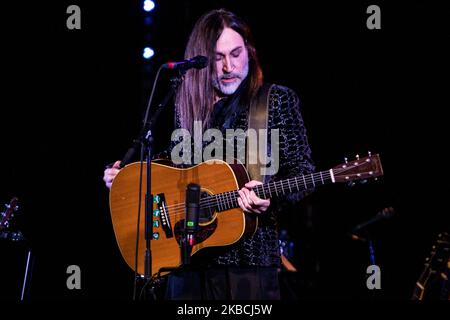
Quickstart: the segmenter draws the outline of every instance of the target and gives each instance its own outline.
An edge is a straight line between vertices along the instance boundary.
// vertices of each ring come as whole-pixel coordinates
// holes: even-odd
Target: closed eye
[[[242,51],[242,47],[239,47],[231,51],[231,56],[236,58],[240,56],[238,55],[240,55]]]
[[[230,52],[230,56],[234,58],[238,58],[242,52],[244,47],[240,46],[235,48]],[[218,61],[222,60],[225,56],[225,54],[221,53],[216,53],[216,61]]]

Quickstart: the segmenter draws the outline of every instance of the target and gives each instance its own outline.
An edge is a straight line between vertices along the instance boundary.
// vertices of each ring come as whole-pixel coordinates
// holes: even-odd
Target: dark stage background
[[[443,114],[448,104],[448,34],[443,8],[425,1],[387,3],[362,1],[356,2],[279,1],[262,3],[258,1],[156,1],[152,25],[145,26],[141,1],[105,2],[76,0],[49,4],[27,1],[2,5],[2,60],[0,200],[6,203],[13,195],[20,199],[21,212],[13,222],[27,237],[36,257],[29,295],[30,299],[132,298],[133,274],[122,259],[115,241],[108,206],[108,193],[102,182],[104,165],[122,157],[138,132],[156,70],[162,62],[182,59],[186,40],[195,20],[207,9],[225,7],[244,17],[251,25],[267,81],[291,87],[299,94],[304,118],[317,168],[324,170],[358,154],[380,153],[385,174],[381,179],[353,187],[334,185],[321,188],[280,220],[280,226],[288,231],[295,248],[293,261],[300,270],[297,275],[287,277],[288,286],[298,298],[337,299],[409,299],[437,233],[449,230],[447,150],[447,117]],[[395,207],[396,216],[371,226],[377,264],[381,267],[381,289],[374,292],[366,288],[366,268],[370,263],[367,245],[350,240],[346,233],[387,206]],[[67,290],[66,267],[79,264],[82,274],[82,290]],[[156,148],[163,148],[171,131],[172,115],[169,109],[161,118]],[[375,3],[381,7],[381,30],[368,30],[366,7]],[[73,3],[81,7],[81,30],[68,30],[66,8]],[[15,299],[22,280],[20,274],[9,276],[0,295]],[[9,247],[1,265],[25,263],[24,248],[10,251],[11,245],[3,241],[0,245]],[[157,53],[153,59],[144,62],[141,48],[150,43]],[[168,87],[168,73],[158,83],[157,101]]]

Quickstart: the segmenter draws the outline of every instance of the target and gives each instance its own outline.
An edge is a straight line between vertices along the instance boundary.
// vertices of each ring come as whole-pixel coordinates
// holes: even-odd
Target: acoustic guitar
[[[209,247],[226,246],[237,242],[245,234],[251,234],[255,232],[258,223],[257,216],[253,214],[245,214],[240,208],[237,201],[239,189],[250,180],[245,167],[241,164],[231,164],[218,160],[210,160],[189,168],[179,168],[155,162],[151,164],[153,204],[153,224],[151,248],[152,252],[152,269],[155,273],[163,267],[172,268],[181,266],[180,241],[184,228],[186,187],[190,183],[195,183],[201,186],[199,229],[195,236],[192,254]],[[130,268],[135,269],[136,240],[139,186],[141,164],[137,162],[125,166],[116,176],[110,189],[110,207],[113,227],[118,245],[123,257]],[[383,172],[379,155],[370,155],[363,158],[347,162],[328,170],[259,185],[253,189],[257,196],[265,199],[300,191],[311,190],[319,186],[331,183],[356,181],[381,176]],[[144,231],[144,214],[141,215],[140,228],[138,273],[143,275],[145,246]],[[145,197],[143,196],[140,204],[142,214],[145,207]],[[144,191],[146,180],[143,176],[142,186]]]
[[[449,278],[450,274],[450,234],[446,232],[443,232],[438,234],[437,238],[428,257],[425,259],[424,268],[419,278],[416,283],[413,291],[412,300],[450,300],[450,282]]]
[[[0,212],[0,239],[6,239],[14,241],[25,240],[21,232],[13,232],[8,230],[10,223],[13,219],[14,215],[19,209],[18,200],[15,196],[10,201],[10,203],[5,205],[5,210],[2,212]]]
[[[18,199],[15,197],[13,197],[10,202],[10,203],[5,205],[6,209],[5,208],[4,212],[0,212],[0,231],[6,230],[9,226],[9,221],[13,218],[14,214],[14,212],[18,210]]]

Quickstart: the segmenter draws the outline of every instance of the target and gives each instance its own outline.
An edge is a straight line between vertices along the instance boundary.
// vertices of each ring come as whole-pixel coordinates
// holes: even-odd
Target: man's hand
[[[105,183],[108,188],[111,188],[112,183],[114,179],[120,170],[120,165],[121,161],[116,161],[111,168],[109,168],[105,169],[103,179]]]
[[[265,212],[268,208],[270,204],[270,199],[262,199],[256,196],[256,195],[252,189],[253,188],[258,185],[261,185],[262,183],[258,181],[253,180],[244,185],[246,186],[237,192],[241,195],[237,199],[239,205],[244,212],[255,213],[259,214]]]

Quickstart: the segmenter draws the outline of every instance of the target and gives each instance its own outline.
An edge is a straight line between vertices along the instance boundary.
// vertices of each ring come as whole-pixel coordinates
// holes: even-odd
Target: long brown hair
[[[184,79],[177,92],[175,102],[180,121],[181,127],[187,129],[192,133],[193,129],[193,122],[196,120],[203,120],[203,130],[208,128],[214,104],[215,89],[213,85],[213,80],[216,76],[216,64],[215,60],[216,52],[216,42],[225,28],[231,28],[242,36],[249,55],[249,64],[248,85],[241,101],[248,102],[255,96],[263,81],[263,74],[257,56],[253,40],[249,26],[241,19],[231,12],[223,9],[213,10],[203,15],[196,23],[192,31],[187,44],[185,52],[185,59],[189,59],[198,55],[202,55],[209,58],[208,67],[200,70],[192,69],[187,72]]]

